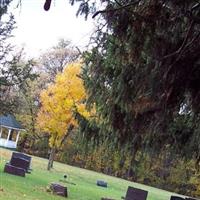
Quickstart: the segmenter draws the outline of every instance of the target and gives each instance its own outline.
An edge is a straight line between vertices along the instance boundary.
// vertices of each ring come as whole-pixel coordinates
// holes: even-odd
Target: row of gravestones
[[[146,200],[148,195],[148,191],[143,190],[131,187],[132,186],[129,186],[126,195],[126,197],[122,199],[129,200]],[[68,196],[67,191],[67,187],[65,187],[56,183],[52,183],[50,187],[54,194],[60,195],[66,197]],[[170,200],[196,200],[198,199],[188,198],[184,198],[176,196],[171,196]],[[101,198],[101,200],[113,200],[115,199],[105,198]]]
[[[5,172],[11,174],[20,176],[25,177],[26,173],[30,173],[31,167],[30,169],[31,163],[31,157],[25,154],[17,152],[13,152],[11,158],[10,162],[5,164],[4,171]]]
[[[148,195],[148,191],[143,190],[135,188],[129,186],[126,194],[126,197],[122,199],[129,200],[146,200]],[[198,199],[190,198],[185,198],[177,196],[171,196],[170,200],[196,200]],[[113,200],[115,199],[105,198],[101,198],[101,200]]]

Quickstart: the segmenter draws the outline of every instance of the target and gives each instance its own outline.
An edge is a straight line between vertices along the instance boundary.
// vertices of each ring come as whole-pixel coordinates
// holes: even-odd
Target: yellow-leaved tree
[[[68,65],[63,72],[57,75],[54,83],[50,85],[47,89],[42,91],[40,96],[41,106],[37,118],[37,122],[38,126],[42,131],[50,134],[49,144],[51,149],[48,165],[47,169],[50,170],[53,166],[55,151],[61,149],[62,145],[67,139],[70,134],[76,126],[77,124],[73,114],[74,108],[81,114],[86,117],[90,114],[86,111],[85,106],[86,95],[82,79],[79,76],[81,69],[81,63],[74,63]]]

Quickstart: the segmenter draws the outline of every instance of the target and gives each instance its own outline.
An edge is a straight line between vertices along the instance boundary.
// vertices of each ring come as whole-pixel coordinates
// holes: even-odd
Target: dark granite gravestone
[[[11,174],[20,176],[25,177],[25,170],[21,168],[15,166],[9,165],[11,164],[6,164],[4,168],[4,172]]]
[[[25,154],[17,152],[13,152],[12,155],[12,157],[16,157],[23,158],[31,162],[31,156],[29,156]]]
[[[125,200],[145,200],[147,199],[148,191],[143,190],[135,188],[129,186],[126,194]]]
[[[101,180],[97,180],[97,184],[96,182],[97,186],[106,187],[107,187],[107,182]]]
[[[29,168],[29,161],[25,159],[16,157],[12,157],[10,163],[9,164],[13,166],[21,168],[25,170],[25,172],[28,172]]]
[[[67,187],[61,185],[56,183],[52,183],[50,187],[50,188],[53,192],[53,193],[61,196],[66,197],[68,196]]]
[[[170,200],[185,200],[185,198],[178,196],[171,196]]]
[[[31,156],[29,156],[25,154],[17,152],[13,152],[12,154],[11,161],[13,157],[21,158],[26,159],[29,163],[29,169],[30,171],[31,159],[32,159]]]

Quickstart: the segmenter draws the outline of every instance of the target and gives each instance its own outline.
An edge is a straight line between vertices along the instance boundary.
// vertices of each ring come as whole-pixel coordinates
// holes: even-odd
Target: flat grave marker
[[[108,185],[107,182],[106,182],[102,180],[97,180],[97,181],[96,185],[102,187],[106,187],[106,189]]]

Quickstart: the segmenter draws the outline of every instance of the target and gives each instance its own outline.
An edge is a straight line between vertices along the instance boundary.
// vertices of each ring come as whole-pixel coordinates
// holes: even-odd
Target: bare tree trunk
[[[49,159],[48,163],[47,170],[51,170],[49,169],[53,168],[53,163],[56,150],[55,146],[56,136],[54,139],[54,143],[52,144],[54,144],[52,148],[51,149],[50,156],[49,154]],[[66,141],[68,137],[71,133],[74,127],[73,125],[70,125],[67,130],[65,134],[60,143],[60,147],[62,146],[65,141]]]
[[[47,165],[47,170],[49,170],[53,167],[53,163],[55,154],[55,147],[52,147],[51,150],[49,157],[48,166]]]

